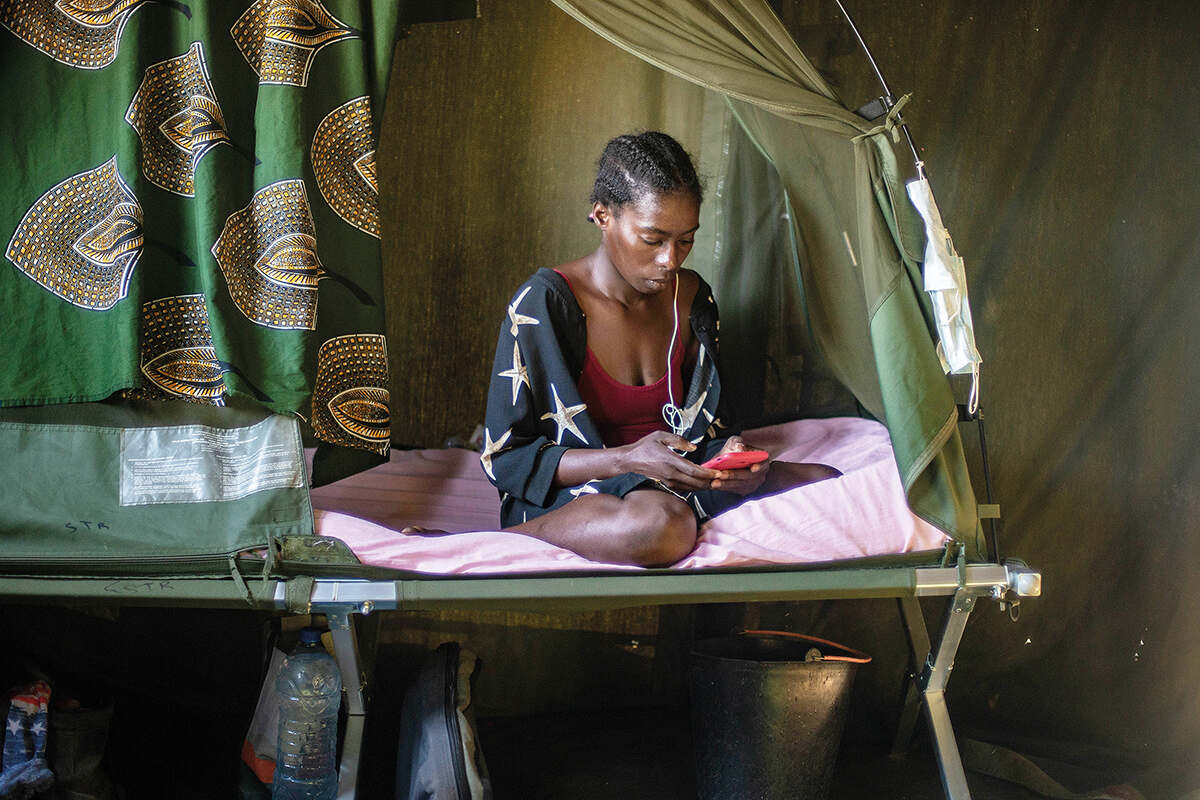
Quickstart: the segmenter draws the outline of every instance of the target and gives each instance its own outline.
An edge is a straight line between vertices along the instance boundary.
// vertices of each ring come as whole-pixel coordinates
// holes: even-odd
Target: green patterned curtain
[[[320,445],[314,483],[381,461],[390,446],[390,421],[375,157],[376,130],[399,14],[396,0],[180,0],[0,0],[1,103],[7,129],[0,142],[5,191],[0,196],[0,326],[5,363],[0,373],[0,406],[97,401],[122,392],[128,396],[222,405],[242,398],[306,419]]]

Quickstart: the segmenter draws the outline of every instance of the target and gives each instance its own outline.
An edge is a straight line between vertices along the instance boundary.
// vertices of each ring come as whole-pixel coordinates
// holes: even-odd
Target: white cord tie
[[[673,392],[673,382],[671,374],[673,352],[679,329],[678,298],[679,281],[676,273],[674,288],[674,295],[672,303],[673,313],[673,331],[667,354],[667,360],[666,373],[669,402],[662,407],[662,416],[674,435],[682,437],[687,429],[686,420],[682,411],[675,403]]]

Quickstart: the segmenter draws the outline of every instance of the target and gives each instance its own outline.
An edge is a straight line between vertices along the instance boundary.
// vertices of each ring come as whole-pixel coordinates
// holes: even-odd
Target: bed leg
[[[366,712],[365,690],[366,686],[366,675],[361,665],[359,644],[354,615],[346,610],[326,611],[326,618],[334,643],[335,653],[342,676],[347,715],[346,725],[342,748],[342,757],[339,768],[338,800],[354,800],[356,795],[359,763],[364,735]],[[368,653],[373,652],[373,648],[368,648]]]
[[[906,683],[905,696],[891,752],[893,756],[903,755],[909,749],[922,706],[922,699],[917,680],[924,666],[928,662],[931,649],[930,640],[919,601],[916,597],[904,597],[897,600],[911,649],[910,671]]]
[[[945,688],[953,668],[955,656],[963,635],[967,621],[977,599],[977,592],[960,587],[949,601],[945,622],[936,651],[932,651],[918,680],[918,687],[923,695],[925,711],[941,772],[944,792],[948,800],[969,800],[970,794],[945,699]]]
[[[906,750],[911,739],[920,709],[924,709],[940,770],[945,796],[950,800],[970,800],[970,794],[945,699],[945,690],[969,615],[977,599],[977,592],[960,587],[948,602],[945,622],[936,650],[932,647],[918,599],[914,597],[900,598],[899,603],[913,655],[914,674],[910,676],[905,703],[901,715],[892,753],[897,756]]]
[[[337,800],[356,800],[358,769],[360,759],[364,733],[365,715],[353,715],[347,717],[343,741],[342,757],[339,768],[339,775]]]

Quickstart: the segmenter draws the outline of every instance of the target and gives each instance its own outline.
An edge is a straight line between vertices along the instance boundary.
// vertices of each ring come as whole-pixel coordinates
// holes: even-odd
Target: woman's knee
[[[682,559],[694,549],[697,535],[697,523],[694,514],[683,500],[664,492],[652,491],[644,494],[637,491],[626,496],[623,508],[624,549],[631,563],[648,567],[670,565]]]

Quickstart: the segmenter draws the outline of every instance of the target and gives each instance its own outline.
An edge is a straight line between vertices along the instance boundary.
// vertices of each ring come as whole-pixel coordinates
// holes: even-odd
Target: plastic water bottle
[[[341,698],[342,679],[336,663],[320,644],[321,632],[314,628],[303,628],[300,633],[300,644],[293,653],[285,658],[276,685],[280,713],[272,796],[273,800],[336,800],[338,779],[336,757],[338,714]]]

